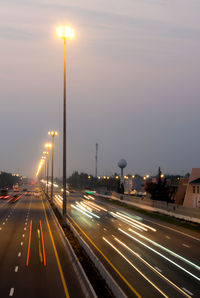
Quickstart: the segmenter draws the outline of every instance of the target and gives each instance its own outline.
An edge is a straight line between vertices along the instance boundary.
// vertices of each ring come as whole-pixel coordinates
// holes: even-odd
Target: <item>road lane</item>
[[[200,285],[199,281],[182,269],[194,274],[198,279],[200,276],[198,268],[199,262],[199,250],[197,250],[199,242],[194,239],[185,240],[186,236],[178,233],[180,241],[179,245],[174,247],[176,240],[174,236],[174,231],[167,230],[163,227],[159,227],[154,224],[144,220],[137,212],[132,212],[126,209],[97,200],[87,200],[91,207],[94,203],[98,205],[94,208],[88,209],[82,209],[82,207],[89,206],[86,201],[77,194],[76,196],[70,196],[68,200],[68,210],[70,215],[80,227],[118,269],[142,296],[147,297],[154,297],[160,295],[179,296],[188,295],[188,291],[197,297],[200,293]],[[119,210],[127,213],[134,218],[142,220],[142,224],[156,228],[156,233],[150,230],[146,231],[138,231],[138,226],[131,227],[133,230],[146,235],[144,236],[156,242],[182,256],[191,262],[195,262],[196,268],[164,249],[151,244],[146,239],[142,239],[135,234],[135,239],[139,239],[146,245],[150,246],[164,256],[162,257],[135,240],[122,233],[119,228],[124,230],[129,233],[130,225],[114,217],[109,213],[111,211],[116,213]],[[137,254],[141,256],[143,260],[149,264],[147,266],[143,261],[120,244],[116,242],[115,237],[124,243]],[[181,245],[185,242],[191,246],[189,254],[187,248]],[[55,201],[60,207],[62,202],[56,197]],[[134,264],[142,273],[139,274],[133,267]],[[123,290],[127,290],[117,277],[118,282],[123,286]],[[195,250],[194,256],[190,256],[192,250]],[[163,257],[169,258],[173,263],[171,263]],[[101,207],[108,210],[109,212],[99,209]],[[78,208],[79,209],[71,208],[71,204]],[[126,257],[120,256],[119,251]],[[159,272],[161,273],[165,277],[160,277]],[[159,287],[159,291],[152,283]],[[177,267],[173,264],[175,263],[181,267]],[[93,213],[99,217],[94,217],[92,214]],[[87,215],[79,211],[87,212]],[[79,204],[74,204],[76,200]],[[129,259],[129,264],[125,258]],[[165,238],[169,235],[170,239]],[[147,277],[145,280],[143,274]],[[104,241],[104,237],[108,242]],[[108,245],[109,242],[113,245]],[[138,224],[141,226],[138,220]]]
[[[11,296],[16,297],[69,297],[84,297],[81,287],[68,254],[62,242],[55,223],[49,211],[49,207],[46,201],[41,197],[27,196],[22,196],[19,200],[14,203],[6,205],[6,214],[10,216],[6,222],[1,224],[0,237],[1,241],[0,250],[0,274],[1,278],[0,289],[0,296],[3,297]],[[60,276],[60,267],[63,274],[62,280]],[[27,264],[28,247],[29,249],[29,260]],[[57,257],[55,253],[56,249]]]

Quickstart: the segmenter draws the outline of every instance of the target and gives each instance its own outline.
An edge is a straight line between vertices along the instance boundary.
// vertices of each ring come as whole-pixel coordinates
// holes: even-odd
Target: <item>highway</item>
[[[85,239],[109,271],[128,297],[200,297],[200,234],[172,224],[165,223],[161,221],[128,209],[113,204],[105,201],[98,197],[88,196],[83,197],[83,194],[76,192],[68,197],[68,214],[75,227],[80,230]],[[60,209],[62,206],[62,196],[57,194],[53,199]]]
[[[0,198],[0,237],[1,241],[0,248],[0,297],[16,297],[20,298],[25,297],[84,297],[81,287],[68,253],[61,239],[56,225],[49,211],[49,206],[45,199],[40,195],[35,197],[33,192],[30,196],[26,196],[22,193],[17,193],[14,199],[12,191],[7,199]]]

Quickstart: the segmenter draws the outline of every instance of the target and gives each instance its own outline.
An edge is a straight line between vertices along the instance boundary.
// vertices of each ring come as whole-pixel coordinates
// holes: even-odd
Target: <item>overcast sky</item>
[[[200,166],[200,135],[199,131],[200,113],[200,0],[75,0],[71,1],[59,0],[0,0],[0,7],[0,130],[1,142],[0,169],[32,176],[35,172],[43,150],[43,144],[50,139],[47,134],[48,130],[56,129],[60,133],[56,140],[55,157],[56,175],[62,176],[62,114],[63,62],[63,41],[58,39],[55,34],[56,26],[62,24],[69,24],[75,29],[76,38],[67,43],[67,134],[68,174],[75,170],[87,172],[94,175],[95,142],[99,142],[99,175],[108,175],[118,170],[117,163],[120,158],[126,158],[128,165],[125,173],[155,174],[159,165],[167,173],[184,173],[192,168]]]

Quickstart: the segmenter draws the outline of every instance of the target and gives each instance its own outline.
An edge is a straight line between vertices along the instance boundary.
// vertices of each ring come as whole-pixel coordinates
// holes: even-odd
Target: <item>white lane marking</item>
[[[190,248],[190,246],[186,244],[183,243],[182,245],[185,247]]]
[[[1,230],[2,230],[1,226],[0,229]]]
[[[7,216],[10,217],[10,215]]]
[[[99,223],[96,224],[99,226]]]
[[[23,246],[23,242],[21,242],[21,246]]]
[[[105,231],[108,231],[106,230],[108,229],[104,228]]]
[[[8,219],[9,218],[6,218],[6,222]]]
[[[22,237],[25,237],[25,234],[23,234]]]
[[[147,221],[162,227],[166,229],[168,229],[174,232],[176,232],[180,234],[184,235],[190,238],[194,239],[198,241],[200,241],[200,238],[198,238],[194,236],[188,234],[175,229],[161,224],[159,224],[153,221],[146,219],[145,220]]]
[[[170,239],[172,238],[168,236],[164,236],[168,239]]]
[[[26,230],[26,227],[23,229]]]
[[[27,225],[27,222],[25,222],[25,225]]]
[[[19,258],[21,256],[21,252],[19,252],[18,255]]]
[[[194,294],[190,292],[190,291],[183,287],[182,289],[190,295],[193,296]]]
[[[5,222],[3,222],[3,225],[5,225]]]
[[[9,296],[13,296],[14,292],[14,288],[11,288],[9,294]]]
[[[162,270],[157,267],[154,268],[160,272],[162,272]]]
[[[18,272],[18,266],[15,267],[15,272]]]

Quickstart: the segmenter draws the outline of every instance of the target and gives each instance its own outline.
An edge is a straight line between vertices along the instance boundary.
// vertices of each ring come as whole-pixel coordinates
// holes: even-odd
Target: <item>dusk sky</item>
[[[126,158],[128,165],[124,173],[155,174],[159,165],[165,173],[184,174],[193,167],[200,167],[200,136],[199,129],[200,115],[200,0],[103,0],[99,1],[31,0],[0,0],[0,97],[1,101],[0,118],[1,143],[0,170],[20,173],[30,177],[35,175],[45,142],[50,140],[47,133],[54,128],[60,133],[56,140],[55,157],[55,171],[57,176],[62,177],[62,113],[63,91],[63,41],[56,37],[56,27],[63,24],[70,25],[75,29],[75,38],[67,43],[67,171],[69,176],[74,170],[83,171],[94,175],[95,165],[95,143],[99,142],[99,175],[110,175],[118,170],[117,163],[120,158]]]

